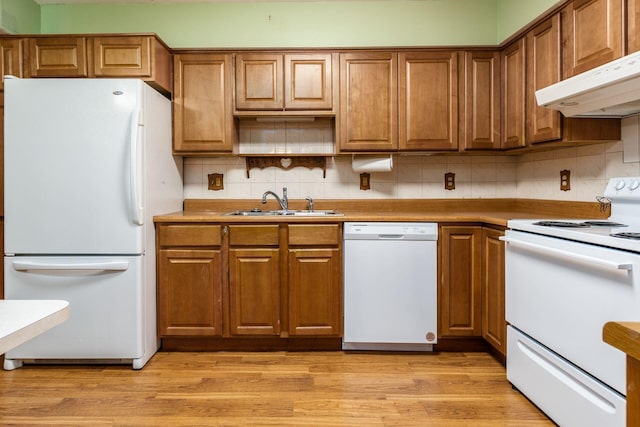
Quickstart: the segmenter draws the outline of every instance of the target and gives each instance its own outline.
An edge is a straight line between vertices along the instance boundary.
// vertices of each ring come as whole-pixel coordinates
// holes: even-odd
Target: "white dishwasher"
[[[369,222],[371,223],[347,222],[344,226],[344,323],[343,350],[431,351],[437,339],[437,223]]]

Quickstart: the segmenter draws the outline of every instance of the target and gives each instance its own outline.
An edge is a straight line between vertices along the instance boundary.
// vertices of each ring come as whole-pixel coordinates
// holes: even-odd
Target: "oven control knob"
[[[631,183],[629,189],[632,191],[636,190],[639,186],[640,188],[640,180],[636,179],[634,179]]]
[[[623,189],[624,188],[626,184],[624,180],[620,180],[615,183],[615,189],[618,190],[618,191]]]

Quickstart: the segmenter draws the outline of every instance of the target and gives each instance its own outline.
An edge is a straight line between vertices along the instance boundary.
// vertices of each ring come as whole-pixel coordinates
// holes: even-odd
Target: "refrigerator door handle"
[[[86,271],[126,271],[129,267],[129,261],[119,261],[90,263],[54,263],[44,262],[14,261],[13,266],[16,271],[61,270]]]
[[[135,224],[140,225],[144,225],[144,214],[142,204],[140,200],[140,196],[141,192],[139,186],[140,184],[138,174],[139,163],[138,160],[139,128],[141,125],[140,115],[141,117],[141,108],[135,108],[132,113],[131,120],[131,139],[130,143],[131,147],[130,160],[130,189],[132,213],[132,217]]]

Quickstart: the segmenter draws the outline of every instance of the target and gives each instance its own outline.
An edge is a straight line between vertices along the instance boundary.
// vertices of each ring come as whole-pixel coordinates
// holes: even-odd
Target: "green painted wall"
[[[27,33],[31,34],[40,32],[41,22],[40,6],[33,0],[0,0],[0,28],[6,32],[10,33],[23,34]]]
[[[560,0],[378,0],[352,1],[197,3],[109,4],[37,5],[34,0],[0,0],[0,27],[8,32],[25,34],[54,33],[155,32],[172,47],[225,47],[232,48],[255,47],[335,47],[496,45],[556,4]]]
[[[501,42],[508,38],[537,17],[558,4],[564,2],[557,0],[497,0],[497,34],[496,41]]]
[[[118,4],[42,5],[42,33],[150,32],[155,32],[172,47],[326,47],[393,46],[472,45],[496,45],[497,12],[495,0],[381,0],[369,1],[266,2],[156,4]]]

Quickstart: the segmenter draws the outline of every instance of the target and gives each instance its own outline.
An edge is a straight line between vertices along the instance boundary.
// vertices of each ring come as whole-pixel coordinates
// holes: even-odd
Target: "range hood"
[[[636,52],[542,89],[535,92],[538,105],[560,111],[565,117],[596,117],[621,118],[640,114],[640,52]]]

